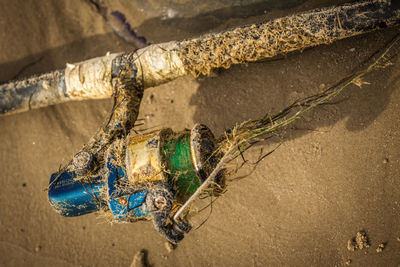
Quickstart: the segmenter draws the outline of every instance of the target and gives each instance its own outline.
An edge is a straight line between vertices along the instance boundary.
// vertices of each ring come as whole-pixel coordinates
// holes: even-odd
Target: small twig
[[[177,221],[184,210],[199,196],[201,192],[209,186],[214,180],[214,179],[217,175],[222,169],[225,164],[229,159],[230,158],[232,153],[235,149],[235,148],[236,147],[232,146],[230,148],[220,160],[215,168],[208,177],[202,184],[188,200],[182,206],[175,214],[173,218],[176,222]]]

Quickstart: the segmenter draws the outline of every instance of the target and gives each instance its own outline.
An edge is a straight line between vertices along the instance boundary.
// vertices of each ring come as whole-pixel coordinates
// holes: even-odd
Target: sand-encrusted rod
[[[151,45],[130,53],[120,54],[109,54],[105,56],[74,64],[68,64],[65,70],[55,72],[19,81],[15,81],[0,85],[0,114],[14,113],[53,104],[74,100],[80,100],[98,98],[108,98],[113,94],[112,77],[112,69],[119,68],[121,60],[130,59],[130,64],[135,70],[130,78],[142,88],[152,87],[169,81],[183,75],[190,74],[197,76],[201,74],[206,75],[214,68],[228,68],[233,64],[237,64],[256,61],[322,44],[328,44],[337,40],[357,35],[378,29],[398,25],[400,21],[400,1],[384,0],[366,0],[358,2],[340,5],[328,8],[317,9],[268,21],[263,23],[244,26],[218,33],[208,34],[191,40],[177,41]]]
[[[303,13],[293,15],[261,23],[237,28],[219,33],[204,35],[199,38],[178,43],[180,58],[186,71],[196,76],[200,74],[206,75],[210,73],[211,69],[223,67],[228,68],[233,64],[237,64],[255,61],[322,44],[329,44],[337,40],[350,37],[381,28],[398,25],[400,21],[400,4],[388,0],[384,1],[370,0],[341,5],[328,8],[316,9]]]

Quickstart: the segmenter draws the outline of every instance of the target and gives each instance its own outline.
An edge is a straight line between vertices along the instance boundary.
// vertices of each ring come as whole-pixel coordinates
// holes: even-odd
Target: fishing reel
[[[107,83],[98,83],[78,84],[73,88],[94,90],[112,86],[114,105],[107,121],[73,158],[67,165],[51,176],[48,189],[49,200],[52,207],[62,216],[78,216],[102,210],[111,213],[115,222],[133,222],[144,219],[152,220],[156,229],[172,243],[178,243],[191,228],[182,212],[190,201],[186,202],[196,191],[202,189],[201,185],[218,163],[219,157],[216,151],[216,141],[210,129],[198,123],[193,129],[175,133],[170,128],[143,134],[137,133],[133,128],[138,116],[140,104],[143,97],[143,85],[138,78],[138,68],[133,59],[137,56],[133,53],[126,54],[113,55],[113,59],[108,62],[111,76]],[[92,77],[99,68],[93,68],[97,61],[91,61],[74,67],[80,70],[81,75],[87,64],[87,76]],[[222,174],[216,178],[223,185]]]
[[[51,177],[49,191],[49,199],[52,206],[63,216],[78,216],[102,210],[109,212],[113,215],[114,222],[133,222],[143,219],[151,219],[156,229],[172,243],[178,243],[191,228],[188,222],[182,219],[176,220],[171,219],[178,208],[195,192],[215,166],[218,160],[215,152],[216,142],[210,129],[198,123],[192,130],[175,133],[169,129],[165,129],[147,134],[128,135],[124,140],[117,139],[108,148],[103,162],[97,162],[96,156],[88,150],[83,150],[76,154],[69,165],[62,172],[54,173]]]

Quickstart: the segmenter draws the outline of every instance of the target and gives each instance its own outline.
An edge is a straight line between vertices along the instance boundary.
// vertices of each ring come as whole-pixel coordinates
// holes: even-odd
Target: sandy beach
[[[209,217],[205,224],[189,233],[176,249],[169,252],[165,245],[166,240],[154,230],[151,222],[138,222],[130,224],[112,224],[95,214],[66,218],[57,214],[49,204],[46,190],[51,174],[73,157],[104,122],[112,107],[112,99],[73,102],[13,115],[0,117],[0,266],[130,266],[136,253],[144,249],[149,266],[347,266],[398,266],[400,262],[400,118],[400,61],[396,57],[391,66],[367,75],[362,86],[351,85],[330,104],[316,108],[288,127],[281,136],[263,142],[247,151],[244,156],[250,162],[255,162],[263,154],[281,144],[278,149],[255,166],[247,164],[228,181],[227,192],[215,202],[211,213],[209,209],[199,214],[196,224]],[[348,74],[362,62],[392,39],[400,30],[395,28],[374,32],[265,61],[215,71],[208,77],[185,76],[163,85],[146,89],[139,115],[147,128],[169,127],[177,131],[192,127],[196,123],[205,123],[217,136],[237,123],[279,111],[296,99],[311,95]],[[0,7],[0,82],[63,68],[66,64],[104,55],[108,52],[131,51],[134,47],[117,36],[91,1],[32,1],[3,1]],[[160,1],[103,1],[109,9],[123,12],[134,30],[152,43],[189,38],[208,32],[222,30],[346,1],[292,1],[287,7],[271,1],[269,8],[249,5],[240,9],[214,7],[203,14],[208,6],[197,5],[182,18],[168,9],[155,12]],[[348,250],[348,241],[363,229],[368,237],[370,248]],[[169,0],[177,6],[191,4],[189,0]],[[375,251],[382,242],[386,244],[381,252]]]

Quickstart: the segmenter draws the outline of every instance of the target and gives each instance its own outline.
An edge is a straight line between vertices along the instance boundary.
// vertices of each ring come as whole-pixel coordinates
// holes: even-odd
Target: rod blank
[[[66,69],[45,74],[18,81],[14,81],[0,85],[0,115],[21,112],[32,109],[74,100],[109,98],[113,93],[113,78],[122,73],[129,74],[128,80],[133,80],[143,88],[153,87],[190,73],[195,76],[209,74],[212,69],[221,67],[228,68],[233,64],[252,62],[323,44],[329,44],[335,41],[383,28],[399,25],[400,21],[400,4],[395,1],[387,0],[368,0],[326,8],[317,9],[268,21],[263,23],[244,26],[218,33],[209,34],[193,39],[151,45],[133,52],[121,54],[109,54],[105,56],[74,64],[67,64]]]

